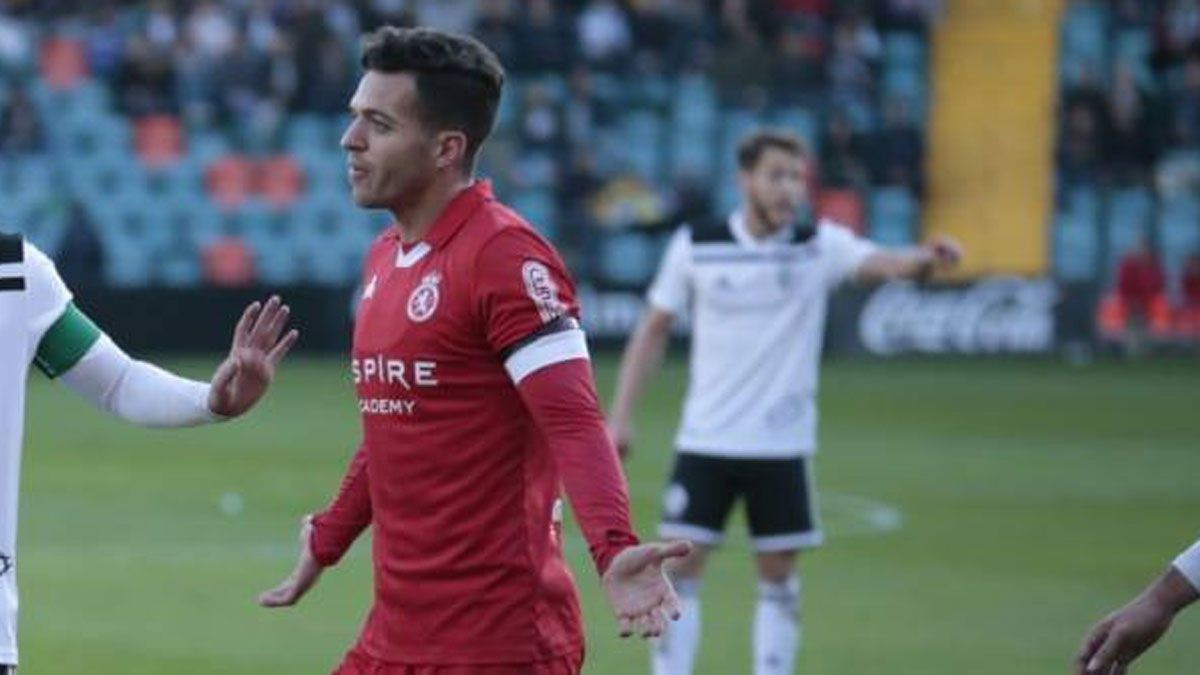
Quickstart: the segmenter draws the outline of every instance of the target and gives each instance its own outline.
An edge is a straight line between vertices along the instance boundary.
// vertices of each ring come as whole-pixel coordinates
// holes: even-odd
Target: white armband
[[[189,427],[216,422],[222,419],[210,411],[208,405],[210,385],[180,377],[148,363],[132,359],[105,335],[71,368],[60,377],[65,385],[100,409],[125,421],[145,427],[166,428]]]
[[[1179,555],[1174,561],[1174,566],[1191,584],[1195,588],[1200,592],[1200,541],[1198,541],[1184,552]]]

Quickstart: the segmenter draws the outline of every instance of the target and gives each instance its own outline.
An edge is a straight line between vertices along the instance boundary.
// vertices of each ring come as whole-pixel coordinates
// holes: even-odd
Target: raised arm
[[[923,245],[911,248],[880,248],[866,258],[859,267],[856,274],[857,279],[861,281],[886,281],[896,279],[924,279],[935,272],[949,270],[957,266],[962,256],[961,246],[954,240],[947,237],[938,237]]]

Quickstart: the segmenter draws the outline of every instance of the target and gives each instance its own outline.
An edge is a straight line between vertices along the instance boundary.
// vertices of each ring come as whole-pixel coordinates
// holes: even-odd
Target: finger
[[[1116,663],[1121,644],[1115,632],[1110,632],[1105,640],[1093,657],[1089,661],[1087,668],[1087,673],[1102,673],[1107,674]]]
[[[263,307],[250,333],[250,337],[256,339],[262,335],[267,325],[274,319],[275,315],[278,310],[281,303],[279,296],[272,295],[267,301]]]
[[[656,555],[659,561],[662,561],[673,558],[680,558],[689,554],[692,549],[692,545],[689,541],[683,540],[678,540],[658,545],[656,551]]]
[[[271,608],[289,606],[294,605],[298,598],[297,589],[293,582],[289,579],[278,586],[261,594],[258,600],[260,606]]]
[[[1124,663],[1117,663],[1112,667],[1111,675],[1126,675],[1128,666]]]
[[[1108,623],[1106,621],[1098,624],[1090,630],[1083,640],[1076,656],[1076,660],[1080,667],[1080,672],[1084,672],[1086,666],[1099,647],[1103,642],[1107,634]]]
[[[665,630],[666,626],[665,620],[662,614],[659,610],[655,609],[648,614],[648,629],[647,633],[643,634],[643,637],[648,638],[658,637],[662,635]]]
[[[620,638],[628,638],[634,633],[634,626],[632,621],[629,617],[623,616],[618,617],[619,631]]]
[[[235,327],[234,336],[234,345],[239,346],[243,345],[247,339],[254,324],[258,317],[261,310],[261,304],[256,301],[247,306]]]
[[[681,618],[682,612],[677,595],[672,587],[670,592],[666,594],[659,608],[662,613],[673,621],[676,621]]]
[[[273,366],[278,365],[296,343],[299,337],[299,331],[293,329],[271,349],[267,356],[268,362]]]
[[[643,638],[650,637],[652,632],[652,624],[651,613],[644,613],[638,615],[634,620],[634,626],[636,634]]]
[[[290,316],[290,307],[286,305],[282,305],[270,323],[266,328],[263,338],[266,346],[274,345],[277,341],[287,323]]]

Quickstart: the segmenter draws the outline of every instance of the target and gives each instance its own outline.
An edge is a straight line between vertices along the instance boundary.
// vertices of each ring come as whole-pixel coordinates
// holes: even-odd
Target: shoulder
[[[477,222],[471,224],[474,234],[476,259],[482,261],[504,259],[516,255],[541,259],[545,258],[549,262],[560,263],[559,255],[554,245],[516,212],[496,201],[477,217]]]
[[[25,251],[25,243],[21,235],[13,233],[0,232],[0,264],[20,263],[24,261],[26,256]]]
[[[708,244],[735,243],[735,239],[727,220],[716,218],[708,218],[685,225],[679,229],[688,231],[689,241],[694,244]]]
[[[817,224],[815,230],[815,239],[819,242],[827,242],[835,245],[847,242],[860,241],[864,241],[864,239],[855,233],[853,229],[846,225],[837,221],[826,218],[822,218]]]

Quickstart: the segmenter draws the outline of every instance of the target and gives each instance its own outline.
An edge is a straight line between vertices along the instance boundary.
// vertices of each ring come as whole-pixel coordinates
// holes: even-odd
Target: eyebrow
[[[373,108],[361,108],[357,109],[352,105],[348,107],[349,112],[359,114],[373,121],[381,121],[393,125],[398,124],[398,120],[384,112]]]

